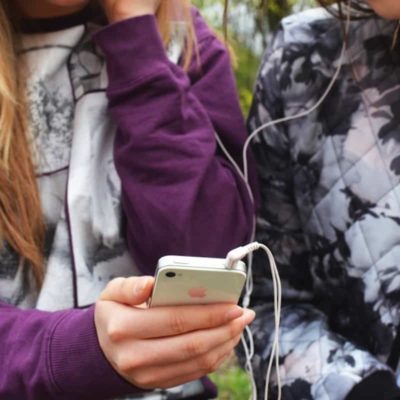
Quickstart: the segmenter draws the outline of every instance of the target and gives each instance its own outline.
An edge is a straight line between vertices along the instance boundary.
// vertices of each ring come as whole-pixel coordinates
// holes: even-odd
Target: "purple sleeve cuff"
[[[94,320],[94,306],[86,310],[73,310],[63,315],[54,326],[48,345],[48,354],[47,361],[51,379],[61,395],[60,398],[88,399],[88,395],[92,398],[103,398],[115,397],[140,391],[119,376],[106,359],[99,345]]]
[[[93,36],[94,40],[103,52],[107,62],[107,69],[109,80],[113,85],[117,85],[137,80],[144,76],[151,75],[154,71],[165,67],[169,63],[162,40],[159,33],[155,17],[151,15],[136,17],[117,22],[102,29]]]

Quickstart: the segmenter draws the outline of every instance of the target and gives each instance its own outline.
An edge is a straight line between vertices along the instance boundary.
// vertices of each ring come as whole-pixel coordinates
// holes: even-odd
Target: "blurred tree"
[[[229,0],[229,13],[228,23],[229,41],[235,52],[237,61],[235,66],[237,82],[239,90],[240,98],[244,113],[247,114],[251,101],[254,82],[261,56],[268,44],[271,34],[278,26],[282,18],[294,11],[299,11],[313,4],[313,0]],[[219,32],[223,32],[223,13],[225,0],[193,0],[194,4],[201,10],[208,21]]]

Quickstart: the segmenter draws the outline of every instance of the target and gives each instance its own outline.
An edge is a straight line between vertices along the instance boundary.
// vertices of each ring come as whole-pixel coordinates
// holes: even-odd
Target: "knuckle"
[[[235,348],[239,343],[241,339],[241,335],[237,335],[234,339],[233,342],[233,346],[231,347]]]
[[[198,340],[190,340],[186,345],[186,354],[190,357],[196,357],[201,355],[205,353],[206,349],[205,345],[202,341]]]
[[[113,279],[108,283],[107,287],[120,287],[123,283],[125,279],[126,278],[120,277],[118,277]]]
[[[125,278],[119,277],[117,278],[115,278],[109,282],[108,283],[106,286],[106,287],[103,292],[103,297],[107,297],[110,295],[120,287],[124,279]]]
[[[241,329],[241,325],[237,322],[239,321],[234,321],[229,325],[228,326],[228,334],[230,339],[233,339],[240,333]]]
[[[107,329],[107,335],[110,341],[115,343],[118,342],[122,340],[124,336],[124,332],[120,324],[116,321],[113,321],[108,324]]]
[[[201,358],[200,361],[200,369],[206,371],[204,372],[208,373],[215,371],[218,367],[219,363],[218,357],[214,354],[207,354],[207,355]]]
[[[105,310],[105,302],[98,298],[95,304],[95,316],[102,315]]]
[[[216,313],[214,312],[207,312],[206,322],[208,327],[214,327],[218,325],[219,325],[220,322],[218,317]]]
[[[135,375],[134,380],[134,384],[139,387],[143,389],[151,389],[155,387],[155,377],[145,372],[140,372],[140,371]]]
[[[138,278],[134,276],[126,278],[124,278],[124,283],[123,281],[121,289],[126,291],[127,293],[125,294],[131,293],[133,292],[132,288],[134,287],[136,282]]]
[[[127,296],[130,294],[128,293],[133,293],[133,289],[132,289],[137,279],[137,277],[129,277],[127,278],[122,278],[122,282],[120,284],[120,289],[121,293],[125,296]]]
[[[127,375],[131,371],[133,367],[132,358],[127,356],[126,354],[121,353],[116,357],[115,362],[115,364],[117,368],[122,374]]]
[[[114,284],[114,288],[120,293],[124,288],[126,284],[126,278],[120,277],[113,279]]]
[[[169,323],[172,331],[175,335],[179,335],[185,333],[186,331],[185,326],[186,328],[185,317],[180,313],[176,312],[172,312],[171,314]]]

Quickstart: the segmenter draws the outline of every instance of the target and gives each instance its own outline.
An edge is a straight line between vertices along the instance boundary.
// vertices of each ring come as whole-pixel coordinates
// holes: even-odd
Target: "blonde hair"
[[[190,0],[161,0],[157,15],[160,33],[166,48],[171,41],[173,32],[172,31],[171,21],[176,20],[180,20],[186,22],[186,38],[185,43],[186,47],[184,52],[183,63],[183,67],[187,70],[193,58],[193,53],[197,50],[196,43],[196,38],[192,19],[191,6]]]
[[[21,258],[25,262],[29,264],[38,287],[42,285],[44,274],[44,248],[45,226],[32,156],[31,147],[27,133],[27,108],[25,102],[25,89],[19,72],[17,57],[18,37],[13,22],[14,10],[11,9],[12,2],[0,1],[0,157],[0,239],[3,244],[2,251],[6,245],[13,249]],[[157,15],[160,33],[166,47],[171,42],[173,33],[171,27],[171,22],[177,14],[187,22],[186,46],[183,61],[184,67],[188,68],[191,61],[195,44],[195,37],[189,0],[162,0]]]

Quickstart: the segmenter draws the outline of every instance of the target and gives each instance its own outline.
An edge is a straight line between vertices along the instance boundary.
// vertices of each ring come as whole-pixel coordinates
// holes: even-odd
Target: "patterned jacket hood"
[[[388,368],[385,364],[399,325],[400,275],[400,134],[400,52],[391,49],[395,23],[372,17],[351,23],[348,46],[338,80],[320,108],[303,118],[263,130],[254,143],[262,185],[262,204],[258,224],[258,239],[268,245],[275,254],[284,286],[284,307],[282,319],[281,341],[282,373],[285,386],[284,398],[343,400],[356,383],[374,371]],[[264,59],[259,73],[254,101],[249,119],[250,131],[268,121],[297,114],[311,108],[322,96],[337,70],[343,43],[341,23],[321,9],[314,9],[285,19]],[[259,314],[253,328],[256,346],[255,367],[261,389],[273,333],[271,298],[272,288],[265,260],[258,257],[254,270],[255,289],[252,300]]]

